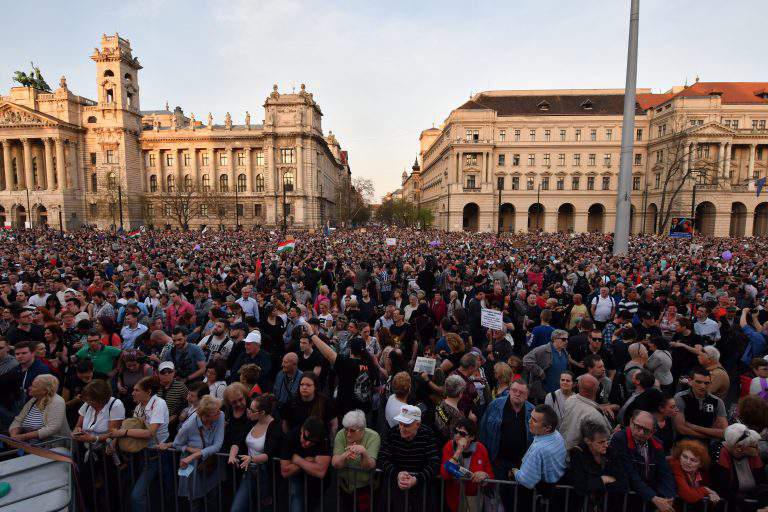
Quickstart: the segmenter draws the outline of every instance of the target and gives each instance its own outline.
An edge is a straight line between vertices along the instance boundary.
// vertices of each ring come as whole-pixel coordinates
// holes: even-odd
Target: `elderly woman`
[[[669,463],[675,478],[678,494],[685,503],[692,505],[701,503],[705,499],[716,505],[720,500],[719,495],[708,486],[710,482],[708,472],[710,461],[708,450],[703,444],[694,440],[682,440],[675,445]]]
[[[29,442],[36,440],[43,440],[53,437],[69,437],[70,429],[66,419],[66,408],[64,400],[57,392],[59,383],[57,378],[50,374],[36,376],[29,389],[30,400],[26,402],[20,413],[14,420],[9,429],[10,436],[19,441]]]
[[[757,446],[761,435],[745,426],[737,423],[726,428],[724,434],[724,440],[715,459],[716,464],[713,470],[712,479],[715,489],[720,496],[728,502],[731,510],[752,510],[752,505],[745,505],[745,499],[756,499],[761,507],[768,505],[768,484],[764,466],[758,454]]]
[[[216,493],[210,492],[218,486],[223,477],[223,466],[215,454],[221,449],[224,439],[224,414],[221,410],[221,402],[207,394],[201,399],[196,412],[183,423],[172,444],[173,448],[181,452],[177,495],[189,499],[192,511],[201,510],[204,506],[202,501],[205,497],[208,509],[215,509]],[[159,448],[167,448],[168,444],[161,444]]]
[[[587,506],[583,510],[591,510],[601,507],[606,492],[616,493],[626,491],[626,481],[616,454],[609,452],[609,439],[610,433],[604,424],[587,419],[580,425],[580,433],[583,440],[581,444],[575,446],[569,451],[570,465],[568,469],[568,478],[575,488],[577,494],[583,496]],[[582,508],[574,507],[575,511]]]
[[[435,435],[440,438],[436,440],[439,447],[443,445],[451,439],[453,428],[456,422],[466,417],[459,407],[459,400],[466,387],[467,383],[461,376],[454,374],[446,378],[444,383],[445,397],[435,409],[434,430]]]
[[[273,466],[268,463],[270,458],[274,459],[279,455],[283,434],[279,422],[273,416],[277,403],[275,396],[271,394],[265,394],[253,399],[248,409],[248,418],[254,425],[238,442],[230,447],[229,454],[229,463],[237,466],[246,472],[238,488],[232,507],[231,512],[246,512],[250,510],[250,503],[257,503],[256,508],[269,507],[272,499],[270,481],[270,476]],[[258,465],[255,469],[252,465]]]
[[[365,414],[360,410],[352,410],[345,414],[342,420],[342,429],[335,435],[331,464],[338,471],[339,485],[340,509],[345,510],[353,510],[357,512],[366,512],[370,511],[372,476],[380,446],[380,436],[375,430],[367,428]]]

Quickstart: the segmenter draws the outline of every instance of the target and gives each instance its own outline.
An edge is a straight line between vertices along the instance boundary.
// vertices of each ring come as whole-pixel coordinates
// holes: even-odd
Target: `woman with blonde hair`
[[[509,391],[509,387],[512,381],[513,375],[512,369],[506,362],[497,362],[493,367],[494,375],[496,382],[496,387],[494,390],[494,398],[498,398],[503,396],[507,396]]]
[[[401,406],[407,403],[412,387],[412,379],[408,372],[402,371],[394,375],[391,386],[392,394],[388,397],[385,409],[385,416],[388,427],[391,428],[399,423],[393,419],[401,412]]]
[[[26,403],[19,414],[12,423],[9,429],[10,436],[18,441],[43,440],[52,437],[69,437],[70,429],[66,419],[66,408],[64,399],[57,392],[59,381],[55,376],[50,374],[36,376],[31,385],[29,391],[32,398]]]
[[[624,373],[626,380],[626,387],[630,392],[634,391],[634,384],[631,377],[637,372],[644,369],[649,357],[647,349],[643,343],[635,342],[628,346],[628,353],[631,359],[625,364]]]

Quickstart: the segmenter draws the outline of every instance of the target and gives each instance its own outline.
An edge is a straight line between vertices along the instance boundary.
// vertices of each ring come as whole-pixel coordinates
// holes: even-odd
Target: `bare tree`
[[[350,181],[343,179],[337,188],[336,201],[339,219],[348,224],[352,222],[359,222],[367,220],[370,216],[370,205],[374,195],[375,189],[373,182],[369,178],[357,177]]]
[[[162,208],[163,216],[168,217],[181,229],[188,230],[191,220],[204,216],[205,210],[213,209],[217,211],[222,204],[223,197],[209,189],[183,183],[180,185],[153,196],[152,200]]]
[[[720,166],[717,157],[713,159],[706,156],[698,157],[694,151],[690,151],[690,141],[687,137],[687,130],[683,129],[673,131],[672,136],[667,139],[662,146],[657,146],[649,157],[658,159],[651,171],[658,181],[661,192],[658,207],[658,221],[656,228],[658,233],[664,233],[672,217],[679,214],[681,210],[680,195],[682,191],[692,189],[694,184],[718,188],[724,187],[729,178],[718,175]]]

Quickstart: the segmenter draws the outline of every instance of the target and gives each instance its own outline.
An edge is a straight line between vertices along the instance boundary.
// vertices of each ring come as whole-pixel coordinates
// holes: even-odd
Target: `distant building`
[[[594,89],[590,90],[568,90],[490,91],[479,93],[451,112],[441,127],[424,130],[420,136],[420,156],[411,174],[403,176],[402,195],[433,211],[436,226],[452,231],[588,231],[611,232],[614,226],[622,130],[623,90]],[[756,198],[753,180],[765,176],[768,159],[768,83],[698,82],[691,86],[674,88],[663,94],[652,94],[649,89],[638,89],[632,165],[632,232],[652,232],[660,222],[660,210],[666,209],[676,216],[690,216],[693,209],[699,231],[715,235],[768,235],[768,192]],[[679,169],[709,169],[685,180],[674,203],[665,208],[664,183],[673,146],[680,148]]]
[[[106,227],[118,225],[121,213],[126,229],[145,224],[173,224],[169,201],[191,189],[211,199],[195,205],[188,224],[263,226],[288,225],[299,228],[315,228],[337,221],[336,197],[340,190],[348,190],[350,179],[348,156],[332,133],[323,135],[321,109],[302,83],[299,91],[281,95],[276,84],[264,103],[263,120],[252,120],[249,113],[235,122],[228,113],[222,123],[215,124],[210,113],[186,114],[181,109],[141,110],[138,72],[142,69],[126,38],[105,35],[91,56],[96,65],[97,100],[91,100],[71,93],[63,76],[56,91],[47,94],[28,87],[13,87],[0,101],[0,224],[23,226],[27,222],[72,228],[86,223]]]

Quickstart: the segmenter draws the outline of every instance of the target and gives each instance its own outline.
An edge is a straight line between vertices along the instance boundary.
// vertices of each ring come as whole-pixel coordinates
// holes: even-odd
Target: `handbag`
[[[218,457],[214,454],[205,459],[200,460],[197,465],[197,471],[201,473],[203,476],[208,477],[212,475],[216,471],[218,467]],[[202,448],[205,449],[206,447],[205,437],[204,437],[202,428],[198,427],[198,431],[201,438]]]
[[[118,438],[117,441],[118,446],[121,451],[127,453],[137,453],[146,448],[149,443],[149,439],[135,438],[126,436]],[[141,418],[131,417],[123,420],[121,424],[121,429],[137,429],[148,430],[145,420]]]

